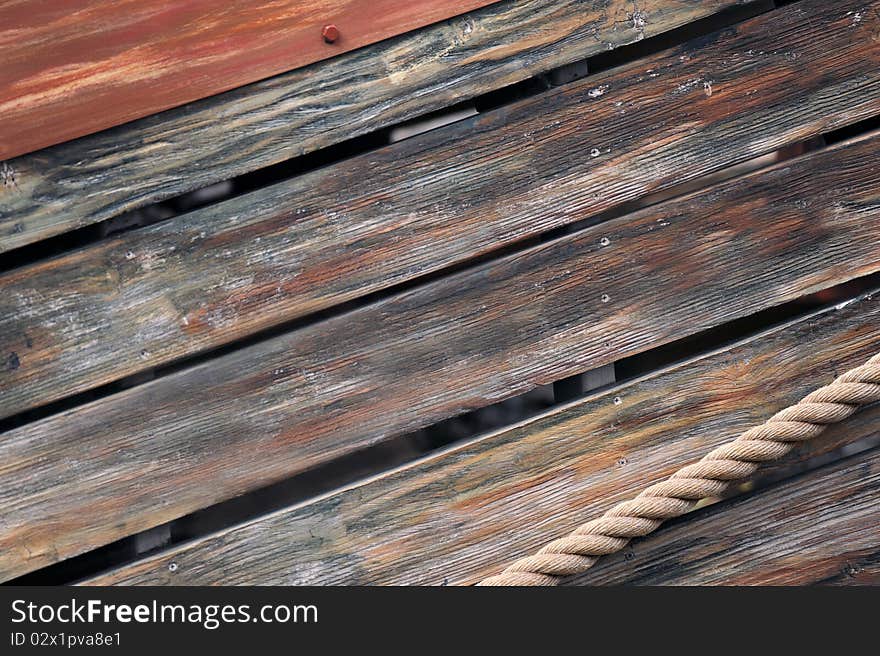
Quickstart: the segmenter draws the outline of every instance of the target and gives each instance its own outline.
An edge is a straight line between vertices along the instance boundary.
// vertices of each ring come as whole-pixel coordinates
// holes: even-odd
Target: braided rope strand
[[[865,364],[848,371],[829,384],[812,392],[796,404],[778,412],[763,424],[747,430],[734,440],[712,450],[699,461],[681,468],[669,478],[645,489],[633,499],[619,503],[599,518],[585,523],[566,536],[548,543],[535,554],[515,561],[500,573],[478,583],[483,586],[556,586],[564,577],[584,573],[602,556],[621,551],[633,538],[642,537],[654,531],[666,520],[683,515],[694,507],[699,500],[721,494],[734,482],[752,476],[761,464],[781,458],[797,446],[821,434],[827,425],[843,421],[865,405],[880,401],[880,352]]]

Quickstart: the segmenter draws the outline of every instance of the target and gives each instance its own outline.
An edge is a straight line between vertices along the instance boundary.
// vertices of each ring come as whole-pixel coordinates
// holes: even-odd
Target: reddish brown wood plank
[[[10,431],[0,441],[0,492],[5,504],[0,528],[0,578],[32,569],[265,485],[397,435],[692,334],[880,269],[880,189],[875,182],[879,135],[875,134],[569,235],[199,364],[148,383]],[[81,283],[116,294],[116,280],[89,280],[84,269]]]
[[[880,346],[880,296],[824,311],[711,354],[624,385],[497,434],[484,437],[412,465],[119,568],[91,581],[98,584],[471,584],[571,530],[726,441],[833,378],[836,373],[864,362]],[[879,431],[880,407],[874,407],[832,428],[821,438],[787,457],[788,465]],[[662,558],[658,551],[651,551],[654,563]],[[810,506],[803,498],[793,508]],[[833,548],[843,549],[845,536]],[[689,535],[686,526],[677,535]]]
[[[855,24],[847,13],[860,2],[851,0],[831,6],[813,1],[784,8],[713,36],[476,118],[148,228],[128,233],[54,260],[0,275],[0,357],[19,364],[0,371],[0,418],[244,337],[248,334],[414,278],[544,231],[593,216],[633,198],[716,170],[791,142],[880,112],[880,45],[867,38],[880,19],[870,18]],[[711,80],[712,94],[707,95],[704,80]],[[785,38],[787,50],[773,50]]]
[[[0,160],[88,134],[321,60],[493,3],[497,0],[239,0],[219,3],[209,0],[101,0],[75,5],[65,0],[8,0],[0,5],[0,118]],[[322,28],[330,23],[338,27],[339,36],[331,45],[322,37]]]

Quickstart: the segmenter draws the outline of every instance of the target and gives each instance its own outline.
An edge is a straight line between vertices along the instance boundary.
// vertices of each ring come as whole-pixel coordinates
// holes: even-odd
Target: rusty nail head
[[[322,30],[322,34],[323,38],[326,43],[333,43],[339,38],[340,34],[338,29],[334,24],[329,24],[324,26]]]

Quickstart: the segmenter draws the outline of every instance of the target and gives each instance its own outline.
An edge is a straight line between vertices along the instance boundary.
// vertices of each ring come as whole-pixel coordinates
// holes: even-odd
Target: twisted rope
[[[880,401],[880,352],[865,364],[846,372],[831,383],[812,392],[798,403],[777,413],[762,425],[747,430],[734,440],[715,448],[699,461],[681,468],[668,479],[648,487],[633,499],[616,505],[599,518],[583,524],[567,536],[550,542],[534,555],[517,560],[497,575],[483,580],[479,586],[546,586],[560,583],[562,577],[584,573],[602,556],[621,551],[632,538],[647,536],[666,520],[683,515],[694,507],[699,500],[721,494],[734,482],[752,476],[761,464],[779,459],[801,443],[817,437],[829,424],[843,421],[865,405]]]

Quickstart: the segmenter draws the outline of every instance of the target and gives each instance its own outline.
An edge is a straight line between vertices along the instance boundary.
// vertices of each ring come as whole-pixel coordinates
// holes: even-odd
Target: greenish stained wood
[[[525,79],[542,72],[671,29],[733,6],[746,4],[745,0],[654,0],[640,21],[632,21],[632,3],[626,0],[510,0],[348,54],[137,121],[2,163],[0,191],[0,253],[128,211],[349,139]]]
[[[880,271],[880,190],[876,183],[878,135],[868,136],[623,217],[398,294],[387,299],[247,347],[6,433],[0,443],[0,490],[5,508],[0,533],[0,578],[14,576],[265,485],[397,435],[649,349],[851,279]]]
[[[643,585],[806,585],[813,584],[880,585],[880,450],[876,449],[860,454],[747,496],[705,509],[683,519],[644,540],[634,542],[625,554],[609,557],[584,575],[565,581],[571,585],[638,584]],[[880,434],[880,407],[875,407],[862,418],[869,420],[876,434]]]
[[[89,584],[285,584],[472,584],[568,532],[756,424],[876,353],[880,337],[880,295],[876,292],[843,306],[819,312],[726,348],[623,385],[502,432],[483,437],[392,472],[121,567],[89,580]],[[643,546],[636,542],[634,570],[663,562],[662,545],[671,545],[670,564],[648,582],[674,577],[675,563],[690,567],[675,580],[682,582],[716,581],[712,572],[696,573],[706,555],[708,566],[720,562],[731,577],[742,567],[743,579],[769,574],[754,552],[748,556],[746,546],[770,535],[778,545],[786,528],[775,521],[784,507],[787,524],[806,507],[810,516],[799,525],[818,520],[815,503],[791,493],[789,506],[776,506],[771,491],[768,500],[743,501],[742,511],[730,513],[726,521],[698,520],[723,532],[718,535],[685,524],[670,531],[694,550],[660,535]],[[840,507],[823,509],[831,531],[848,510],[857,521],[844,523],[853,530],[861,518],[877,516],[877,472],[872,470],[863,483],[850,487],[854,475],[842,476],[832,498]],[[786,457],[778,469],[877,433],[880,407],[857,414]],[[850,532],[837,536],[822,532],[839,564]],[[860,528],[859,549],[867,538],[876,546],[880,537],[874,524]],[[866,509],[865,497],[850,509],[847,498],[869,489],[873,509]],[[620,580],[628,562],[609,569]],[[807,579],[812,560],[797,561]],[[735,549],[727,559],[721,554],[726,543]],[[749,513],[756,506],[778,514]]]
[[[275,186],[106,241],[62,257],[0,275],[0,418],[246,337],[256,331],[425,275],[553,228],[590,218],[622,203],[880,112],[880,43],[869,39],[880,11],[854,24],[850,13],[860,2],[803,2],[760,17],[718,34],[593,78]]]

